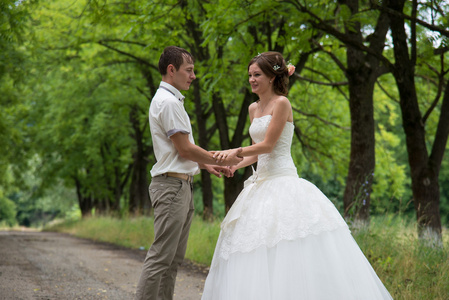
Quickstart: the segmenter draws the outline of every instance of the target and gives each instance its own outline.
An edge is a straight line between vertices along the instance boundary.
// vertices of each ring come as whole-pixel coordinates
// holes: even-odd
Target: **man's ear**
[[[174,66],[175,65],[169,64],[167,67],[167,73],[169,76],[173,76],[173,75],[176,70]]]

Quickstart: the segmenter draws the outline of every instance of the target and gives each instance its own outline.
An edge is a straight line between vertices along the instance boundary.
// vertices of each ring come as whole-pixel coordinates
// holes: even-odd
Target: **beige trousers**
[[[193,202],[193,186],[188,181],[176,178],[163,176],[157,176],[152,179],[149,189],[151,201],[154,211],[154,241],[149,250],[144,262],[140,279],[137,288],[136,299],[141,300],[169,300],[173,299],[174,289],[178,266],[182,263],[186,250],[190,227],[192,221],[194,209]]]

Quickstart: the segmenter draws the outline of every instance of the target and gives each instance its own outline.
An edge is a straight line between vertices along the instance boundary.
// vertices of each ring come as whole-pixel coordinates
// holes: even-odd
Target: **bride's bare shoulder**
[[[275,99],[275,106],[282,109],[291,109],[291,104],[287,97],[283,96],[280,96]]]
[[[253,102],[248,108],[248,112],[251,120],[252,120],[256,111],[256,109],[258,105],[258,100],[257,102]]]
[[[255,110],[258,105],[259,100],[257,101],[256,101],[250,104],[248,110],[251,111]]]
[[[281,103],[282,105],[286,105],[286,104],[290,105],[290,103],[289,99],[285,96],[279,96],[275,99],[276,103]]]

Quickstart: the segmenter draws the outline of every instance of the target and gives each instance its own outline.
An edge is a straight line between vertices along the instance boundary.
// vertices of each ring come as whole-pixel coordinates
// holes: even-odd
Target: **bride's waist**
[[[278,157],[275,159],[259,159],[257,163],[257,170],[260,172],[265,172],[269,171],[270,172],[280,170],[291,169],[296,171],[296,167],[291,157]]]
[[[289,176],[298,177],[296,168],[294,168],[288,167],[290,168],[286,168],[264,169],[259,169],[258,167],[257,171],[253,169],[253,175],[248,178],[245,182],[244,186],[247,187],[249,184],[256,183],[272,179],[279,177]]]
[[[254,174],[258,174],[256,175],[260,178],[262,178],[274,176],[279,176],[283,175],[287,176],[292,175],[297,175],[297,171],[295,167],[279,167],[277,168],[257,168]]]

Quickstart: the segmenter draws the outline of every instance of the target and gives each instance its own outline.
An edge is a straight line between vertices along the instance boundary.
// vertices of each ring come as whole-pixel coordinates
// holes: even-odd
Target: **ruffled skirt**
[[[202,296],[202,300],[286,300],[293,299],[316,300],[320,299],[345,300],[365,300],[392,299],[353,238],[345,222],[335,207],[317,187],[293,173],[284,172],[280,175],[260,178],[253,175],[245,184],[244,188],[224,220]]]

